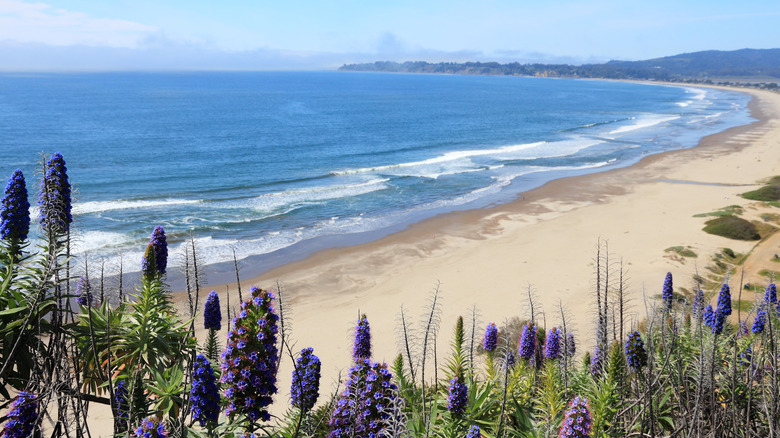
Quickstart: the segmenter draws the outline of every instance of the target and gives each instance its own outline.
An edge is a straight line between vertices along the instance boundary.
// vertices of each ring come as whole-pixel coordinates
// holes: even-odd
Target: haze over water
[[[371,232],[374,237],[435,214],[456,209],[477,208],[514,199],[517,194],[556,178],[633,164],[647,154],[695,146],[702,137],[752,121],[746,108],[749,96],[729,91],[616,82],[508,77],[374,74],[329,72],[196,73],[0,74],[0,169],[7,178],[17,167],[25,171],[31,196],[36,191],[41,151],[63,153],[77,194],[74,209],[77,251],[114,259],[122,251],[128,271],[134,270],[154,225],[164,225],[175,253],[179,244],[193,231],[206,264],[231,260],[234,248],[239,258],[268,253],[300,244],[299,257],[318,246],[310,243],[329,235],[329,245],[352,242],[354,233]]]

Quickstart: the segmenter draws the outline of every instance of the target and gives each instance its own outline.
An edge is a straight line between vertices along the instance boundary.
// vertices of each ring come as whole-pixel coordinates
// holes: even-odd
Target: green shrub
[[[675,247],[670,247],[663,250],[666,252],[672,252],[676,253],[681,256],[684,257],[696,258],[697,254],[692,250],[688,247],[682,246],[673,246]]]
[[[736,255],[732,249],[728,248],[724,248],[722,252],[726,255],[731,258],[736,258]]]
[[[760,188],[756,190],[744,193],[741,196],[746,199],[758,201],[763,201],[767,202],[776,201],[780,200],[780,184],[772,184]]]
[[[755,225],[744,219],[734,216],[724,216],[706,222],[706,225],[703,230],[708,233],[732,239],[741,240],[759,240],[761,237]]]

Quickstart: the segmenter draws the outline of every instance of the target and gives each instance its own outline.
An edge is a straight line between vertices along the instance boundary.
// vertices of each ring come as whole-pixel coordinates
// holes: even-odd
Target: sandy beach
[[[673,272],[676,287],[692,288],[695,271],[703,269],[724,246],[744,254],[752,250],[757,242],[734,241],[702,232],[703,225],[710,218],[693,216],[736,204],[746,206],[745,218],[758,218],[757,203],[743,199],[738,194],[754,189],[762,179],[780,174],[780,94],[745,89],[754,97],[750,105],[754,117],[760,121],[705,138],[698,147],[650,156],[633,166],[601,173],[557,180],[528,192],[514,202],[486,209],[441,215],[371,243],[322,251],[302,260],[269,271],[258,278],[242,280],[244,294],[252,285],[271,290],[282,285],[293,351],[312,346],[324,365],[321,392],[324,398],[350,366],[352,329],[360,313],[366,313],[371,324],[374,360],[391,362],[397,354],[398,317],[402,306],[412,323],[418,326],[434,289],[438,287],[443,310],[437,346],[441,358],[448,352],[456,317],[469,314],[475,305],[480,316],[479,337],[488,321],[500,324],[512,317],[528,317],[527,289],[534,291],[547,328],[560,324],[559,304],[563,306],[580,346],[588,348],[593,343],[594,259],[598,242],[607,242],[612,261],[624,263],[630,301],[630,321],[639,321],[645,313],[644,297],[659,294],[666,272]],[[279,395],[272,411],[281,415],[286,409],[292,363],[285,357],[279,373]],[[236,284],[203,286],[203,299],[212,288],[220,292],[223,305],[227,289],[231,305],[239,303]],[[673,257],[665,248],[688,245],[699,257],[695,258]],[[752,259],[745,280],[764,282],[756,273],[766,264]],[[763,254],[778,252],[778,243],[771,238],[762,242]],[[181,294],[176,294],[182,309]]]

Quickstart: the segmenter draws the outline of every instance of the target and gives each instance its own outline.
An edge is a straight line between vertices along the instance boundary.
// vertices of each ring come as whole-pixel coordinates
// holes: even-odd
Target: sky
[[[214,0],[54,0],[42,1],[0,0],[0,70],[332,70],[345,63],[413,60],[462,62],[466,61],[531,62],[579,64],[612,60],[641,60],[703,50],[727,50],[780,47],[780,1],[774,0],[660,0],[646,1],[624,0],[476,0]]]

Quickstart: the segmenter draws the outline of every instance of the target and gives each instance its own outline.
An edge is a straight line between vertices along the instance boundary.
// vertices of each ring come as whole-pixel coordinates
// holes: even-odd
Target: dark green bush
[[[736,255],[732,249],[728,248],[724,248],[722,253],[732,258],[736,258]]]
[[[760,188],[756,190],[744,193],[741,195],[743,198],[751,200],[768,202],[780,200],[780,184],[772,184]]]
[[[734,216],[723,216],[706,222],[706,225],[703,230],[708,233],[732,239],[743,240],[759,240],[761,237],[755,225],[744,219]]]

